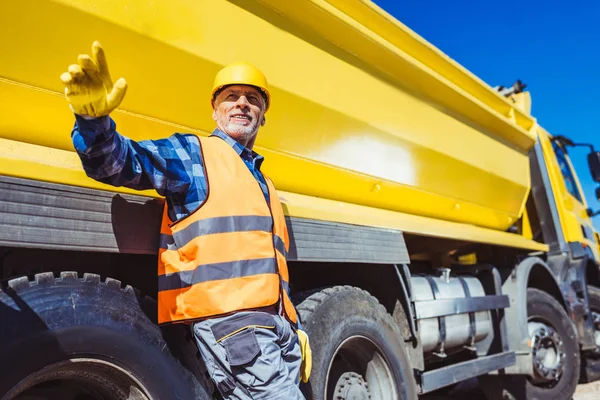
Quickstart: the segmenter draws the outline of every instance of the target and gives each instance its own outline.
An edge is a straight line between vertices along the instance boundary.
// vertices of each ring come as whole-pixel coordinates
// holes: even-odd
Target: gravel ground
[[[598,381],[592,383],[579,385],[575,394],[572,400],[596,400],[600,399],[600,382]]]
[[[476,380],[474,380],[465,386],[468,390],[463,392],[461,391],[450,396],[430,395],[421,397],[422,400],[485,400],[484,396],[478,392]],[[572,400],[600,400],[600,381],[586,384],[580,384],[577,388]],[[475,390],[469,391],[468,386],[469,386]]]

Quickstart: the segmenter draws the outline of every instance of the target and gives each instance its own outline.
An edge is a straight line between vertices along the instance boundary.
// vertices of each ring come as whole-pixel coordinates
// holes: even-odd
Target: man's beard
[[[241,125],[234,122],[227,118],[227,120],[221,122],[221,129],[227,134],[237,139],[248,139],[252,138],[255,134],[258,127],[258,119],[253,118],[249,125]]]

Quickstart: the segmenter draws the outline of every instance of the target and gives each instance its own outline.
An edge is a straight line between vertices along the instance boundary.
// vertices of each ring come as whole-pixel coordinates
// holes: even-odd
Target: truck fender
[[[509,297],[510,306],[504,310],[504,318],[507,328],[507,340],[509,348],[515,352],[517,360],[515,364],[505,369],[505,374],[524,374],[533,375],[533,369],[532,356],[529,344],[529,335],[527,325],[527,288],[533,286],[542,289],[557,299],[562,306],[566,308],[564,300],[560,294],[560,287],[547,264],[541,259],[537,257],[529,257],[517,265],[502,285],[502,292]],[[537,281],[543,281],[545,287],[529,284],[530,278],[534,274]]]

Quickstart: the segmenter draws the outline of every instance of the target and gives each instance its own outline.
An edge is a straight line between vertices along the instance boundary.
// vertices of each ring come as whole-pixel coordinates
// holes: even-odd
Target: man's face
[[[264,115],[265,101],[260,91],[252,86],[242,85],[233,85],[227,87],[219,93],[215,100],[214,104],[215,108],[213,113],[213,117],[219,129],[246,147],[251,148],[254,143],[255,137],[260,127],[264,125],[265,121]]]

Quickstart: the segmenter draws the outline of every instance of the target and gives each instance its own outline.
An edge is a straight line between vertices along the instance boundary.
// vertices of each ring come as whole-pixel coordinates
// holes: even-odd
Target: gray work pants
[[[270,399],[305,400],[299,388],[301,353],[298,337],[288,320],[274,312],[249,311],[240,312],[224,317],[207,319],[192,325],[193,333],[209,374],[218,392],[227,400]]]

